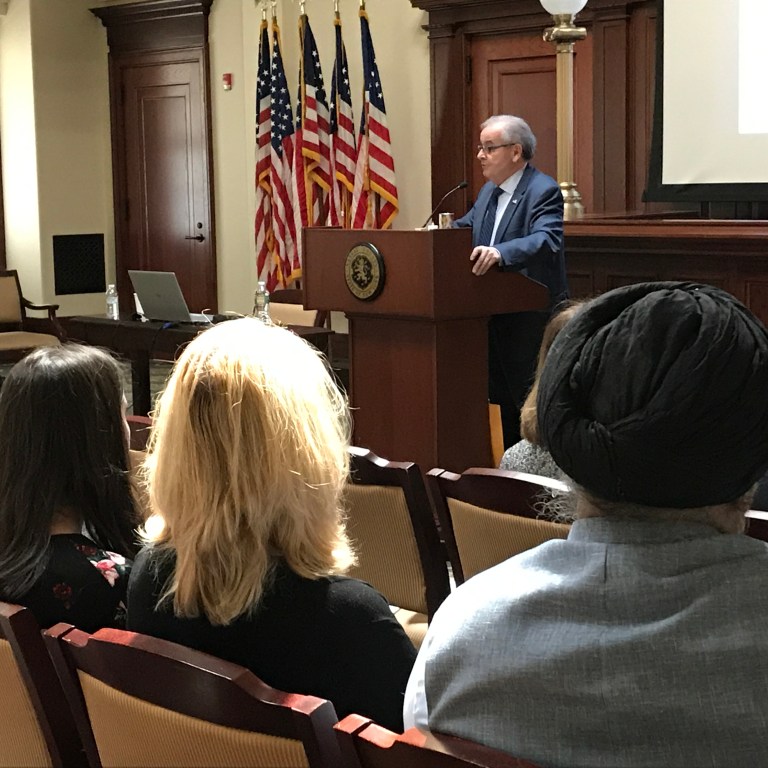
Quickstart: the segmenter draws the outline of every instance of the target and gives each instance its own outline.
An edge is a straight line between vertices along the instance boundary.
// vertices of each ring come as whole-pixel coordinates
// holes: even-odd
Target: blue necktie
[[[499,197],[503,191],[501,187],[497,186],[492,192],[489,201],[481,226],[477,245],[481,245],[486,246],[491,245],[491,241],[494,230]]]

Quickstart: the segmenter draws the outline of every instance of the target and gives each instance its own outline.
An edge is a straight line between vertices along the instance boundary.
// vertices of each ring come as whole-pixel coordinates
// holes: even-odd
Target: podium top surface
[[[467,229],[415,231],[348,230],[329,228],[305,228],[304,233],[304,290],[305,306],[315,309],[344,311],[348,314],[406,317],[434,320],[445,320],[487,316],[512,312],[545,309],[549,306],[549,293],[546,287],[518,273],[493,269],[481,276],[473,275],[471,269],[471,232]],[[384,276],[383,287],[379,295],[368,301],[357,298],[348,287],[345,268],[349,252],[360,243],[373,245],[382,257]]]

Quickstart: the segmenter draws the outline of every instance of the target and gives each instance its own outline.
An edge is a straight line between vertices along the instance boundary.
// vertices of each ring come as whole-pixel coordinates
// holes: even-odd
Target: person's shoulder
[[[506,470],[529,471],[527,468],[529,464],[533,451],[532,452],[533,445],[526,440],[521,440],[505,450],[499,467]]]
[[[560,189],[559,183],[551,176],[539,170],[533,165],[529,164],[528,168],[529,168],[531,172],[529,184],[534,184],[542,187],[543,188],[555,188]]]
[[[278,562],[273,571],[270,591],[274,599],[290,601],[316,607],[321,604],[324,611],[329,610],[335,613],[355,611],[379,610],[388,609],[388,604],[383,596],[369,584],[361,580],[342,575],[334,575],[311,578],[299,575],[283,562]]]
[[[134,560],[131,577],[131,583],[137,582],[146,578],[150,578],[156,581],[165,579],[173,570],[174,560],[172,552],[165,549],[151,545],[145,545],[137,554]]]
[[[327,590],[328,604],[333,610],[347,614],[356,614],[362,616],[368,616],[391,615],[391,611],[386,600],[376,589],[366,582],[346,576],[332,576],[327,579],[328,586]]]
[[[145,567],[152,562],[157,561],[157,552],[156,548],[150,545],[144,545],[137,554],[134,561],[134,566],[137,570],[140,566]]]

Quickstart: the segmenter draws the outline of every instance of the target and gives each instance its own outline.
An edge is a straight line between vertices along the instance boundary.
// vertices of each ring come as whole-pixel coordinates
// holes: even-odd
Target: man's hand
[[[473,274],[478,275],[484,274],[492,267],[501,263],[501,253],[496,249],[489,246],[479,246],[474,248],[470,256],[470,261],[475,262],[472,268]]]

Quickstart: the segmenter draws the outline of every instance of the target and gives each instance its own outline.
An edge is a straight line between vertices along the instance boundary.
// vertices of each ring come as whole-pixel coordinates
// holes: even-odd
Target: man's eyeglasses
[[[482,153],[486,155],[491,155],[496,149],[513,146],[517,144],[514,142],[512,143],[507,143],[499,145],[483,145],[481,144],[477,145],[477,153]]]

